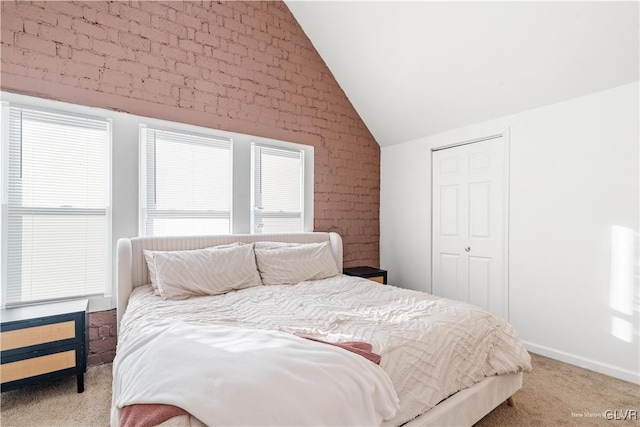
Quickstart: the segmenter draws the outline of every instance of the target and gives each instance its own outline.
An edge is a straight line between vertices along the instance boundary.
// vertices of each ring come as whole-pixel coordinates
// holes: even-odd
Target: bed
[[[472,425],[508,399],[513,403],[513,395],[522,385],[523,372],[531,370],[530,358],[510,324],[471,305],[342,274],[342,242],[338,233],[318,233],[168,237],[139,237],[117,241],[117,285],[118,347],[115,360],[111,424],[119,426],[123,409],[146,404],[174,405],[187,411],[162,421],[161,425],[408,425]],[[261,283],[249,286],[244,283],[235,289],[184,298],[180,285],[175,288],[167,275],[189,275],[191,271],[170,269],[173,254],[194,253],[205,250],[209,260],[228,252],[254,255]],[[160,291],[152,287],[147,259],[164,275]],[[217,272],[214,281],[225,275],[239,275],[242,267],[234,267],[231,272]],[[313,279],[284,284],[299,279],[302,273]],[[379,364],[370,362],[375,355]],[[313,252],[313,260],[304,257]]]

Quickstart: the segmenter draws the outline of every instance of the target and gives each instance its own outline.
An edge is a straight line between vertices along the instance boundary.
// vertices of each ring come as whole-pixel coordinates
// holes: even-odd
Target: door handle
[[[465,251],[468,252],[470,252],[471,248],[469,247],[465,247]]]

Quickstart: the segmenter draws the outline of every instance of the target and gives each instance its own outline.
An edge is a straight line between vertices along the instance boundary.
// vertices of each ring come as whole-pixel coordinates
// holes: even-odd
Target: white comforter
[[[374,351],[382,356],[381,366],[390,378],[400,400],[400,407],[395,416],[383,424],[399,425],[421,414],[452,394],[489,376],[531,370],[530,358],[510,324],[474,306],[437,297],[424,293],[382,285],[360,278],[340,275],[333,278],[290,285],[260,286],[211,297],[201,297],[178,301],[164,301],[154,295],[150,286],[137,287],[132,295],[119,332],[118,354],[114,363],[114,385],[121,380],[119,366],[126,348],[148,329],[166,320],[303,334],[327,341],[363,341],[371,343]],[[114,387],[114,403],[122,404],[118,389]],[[272,392],[279,390],[278,383],[273,383]],[[111,417],[117,416],[116,405]],[[187,384],[191,379],[183,378]]]
[[[398,407],[398,398],[389,378],[382,368],[362,357],[337,347],[307,340],[288,333],[223,326],[164,321],[149,327],[141,334],[123,343],[114,362],[114,394],[116,407],[140,403],[155,403],[170,404],[182,408],[209,426],[308,426],[377,425],[396,414]],[[347,407],[345,411],[335,411],[340,407]]]

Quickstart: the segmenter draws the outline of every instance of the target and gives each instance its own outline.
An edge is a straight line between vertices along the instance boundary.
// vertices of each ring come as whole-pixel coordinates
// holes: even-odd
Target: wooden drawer
[[[76,366],[76,350],[70,350],[62,352],[17,361],[0,365],[0,376],[2,383],[6,383],[45,374],[72,368]]]
[[[75,320],[71,320],[63,322],[2,332],[0,334],[0,350],[5,351],[42,344],[69,339],[74,339],[76,336],[76,324]]]
[[[385,282],[385,277],[383,276],[376,276],[374,277],[368,277],[368,279],[379,283],[382,284],[386,283]]]

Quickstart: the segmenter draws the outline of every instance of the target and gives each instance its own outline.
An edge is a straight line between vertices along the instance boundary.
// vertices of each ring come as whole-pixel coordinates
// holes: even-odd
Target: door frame
[[[429,260],[430,272],[430,281],[429,292],[432,293],[434,281],[433,271],[434,225],[433,221],[434,197],[433,185],[434,181],[433,170],[433,152],[461,146],[485,141],[498,138],[503,138],[503,152],[504,156],[503,169],[503,182],[504,188],[503,201],[503,230],[502,253],[503,259],[502,278],[506,287],[505,298],[505,302],[507,309],[507,321],[511,320],[511,307],[509,302],[510,296],[509,265],[509,240],[510,218],[509,214],[510,196],[510,128],[506,128],[500,132],[447,144],[437,145],[430,148],[430,186],[429,190],[430,194],[430,249],[431,255]]]

